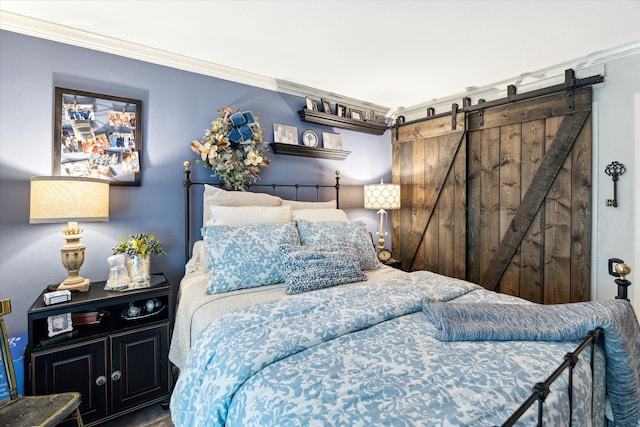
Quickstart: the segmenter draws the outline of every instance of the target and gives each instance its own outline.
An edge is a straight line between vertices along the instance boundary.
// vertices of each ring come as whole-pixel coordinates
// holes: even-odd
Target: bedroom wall
[[[640,242],[637,238],[640,232],[640,192],[638,188],[640,173],[640,157],[638,141],[640,137],[636,134],[640,120],[640,110],[635,103],[640,90],[640,52],[636,48],[637,53],[605,64],[605,83],[594,88],[593,171],[594,222],[592,251],[593,261],[592,299],[603,300],[614,298],[618,289],[608,273],[607,261],[611,258],[620,258],[631,265],[632,271],[628,278],[633,284],[629,288],[629,298],[634,305],[636,313],[640,318]],[[622,162],[627,170],[618,180],[618,208],[606,207],[606,200],[613,198],[613,184],[611,179],[604,171],[607,165],[614,161]]]
[[[64,243],[58,224],[29,224],[29,181],[31,176],[51,174],[53,131],[53,94],[56,86],[139,99],[143,101],[144,122],[143,126],[142,185],[138,187],[110,187],[110,221],[103,223],[86,223],[83,242],[87,247],[85,261],[80,274],[93,280],[105,280],[108,274],[106,259],[120,236],[138,232],[154,233],[164,245],[169,255],[153,259],[152,270],[165,272],[176,289],[183,272],[183,207],[182,164],[184,160],[195,160],[195,155],[189,148],[189,141],[199,138],[217,115],[216,110],[228,105],[252,111],[258,117],[267,139],[271,140],[273,122],[296,126],[300,133],[308,128],[342,134],[344,149],[353,152],[343,161],[306,158],[271,154],[271,165],[262,173],[262,182],[333,183],[334,170],[341,170],[341,205],[352,219],[364,219],[373,233],[376,228],[375,211],[363,210],[362,185],[390,179],[391,147],[389,134],[377,136],[302,123],[296,112],[305,104],[302,98],[81,48],[9,32],[3,30],[0,34],[0,207],[0,297],[12,299],[13,313],[6,318],[9,334],[27,332],[26,311],[46,285],[64,280],[66,273],[60,261],[59,247]],[[192,179],[206,179],[209,173],[202,165],[193,165]]]

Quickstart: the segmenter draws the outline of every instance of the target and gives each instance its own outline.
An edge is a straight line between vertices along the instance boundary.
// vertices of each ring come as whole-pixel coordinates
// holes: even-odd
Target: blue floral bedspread
[[[172,395],[170,412],[175,426],[411,426],[500,425],[531,392],[532,385],[543,380],[557,367],[565,353],[574,349],[578,342],[441,342],[434,338],[436,330],[421,311],[421,300],[514,303],[522,304],[522,300],[487,291],[477,285],[427,272],[413,272],[382,283],[372,283],[353,288],[336,287],[293,296],[229,313],[211,324],[193,346]],[[574,384],[574,425],[591,425],[591,398],[580,398],[591,395],[591,371],[588,360],[577,363]],[[567,425],[568,407],[565,401],[567,379],[562,376],[554,385],[546,403],[546,425]],[[604,420],[604,377],[603,373],[596,377],[595,419]],[[597,372],[604,373],[602,352],[597,352]],[[522,425],[534,424],[535,415],[527,412]]]

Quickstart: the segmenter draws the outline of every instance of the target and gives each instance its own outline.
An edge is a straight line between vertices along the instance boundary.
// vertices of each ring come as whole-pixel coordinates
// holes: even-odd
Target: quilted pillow
[[[282,223],[291,222],[291,210],[290,206],[244,206],[240,207],[220,206],[210,206],[209,222],[204,225],[220,225],[239,226],[251,224]]]
[[[213,225],[203,227],[202,231],[208,259],[209,281],[207,289],[207,294],[221,293],[241,289],[256,287],[283,282],[284,278],[280,270],[277,255],[278,247],[283,244],[300,244],[295,224],[291,222],[282,224],[260,224],[240,226]]]
[[[300,239],[302,245],[317,245],[321,244],[340,245],[351,245],[355,248],[361,269],[366,270],[378,268],[380,265],[364,222],[360,221],[349,222],[331,221],[312,222],[300,219],[295,221],[298,228]]]
[[[348,246],[318,245],[301,246],[281,245],[278,250],[278,257],[280,261],[280,265],[285,277],[285,292],[290,295],[354,282],[367,280],[367,276],[361,272],[355,248]]]

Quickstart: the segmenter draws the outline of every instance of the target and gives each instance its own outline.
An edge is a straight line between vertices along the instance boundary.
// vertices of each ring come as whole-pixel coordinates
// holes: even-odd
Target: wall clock
[[[303,144],[306,146],[313,147],[317,147],[319,143],[319,138],[316,132],[312,130],[308,129],[303,132],[302,137]]]

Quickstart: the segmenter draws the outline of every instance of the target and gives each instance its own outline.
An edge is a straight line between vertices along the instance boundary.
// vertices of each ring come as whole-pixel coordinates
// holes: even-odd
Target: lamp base
[[[90,279],[83,278],[78,276],[72,283],[67,283],[67,281],[64,281],[57,286],[56,290],[65,290],[83,292],[88,292],[90,288]],[[79,281],[76,279],[82,279]]]
[[[61,254],[62,262],[68,273],[68,277],[58,286],[57,290],[66,290],[84,292],[89,292],[90,280],[79,276],[78,273],[84,261],[85,255],[85,245],[79,242],[82,237],[83,228],[76,225],[78,224],[70,221],[68,227],[63,228],[63,233],[66,244],[61,247]]]

